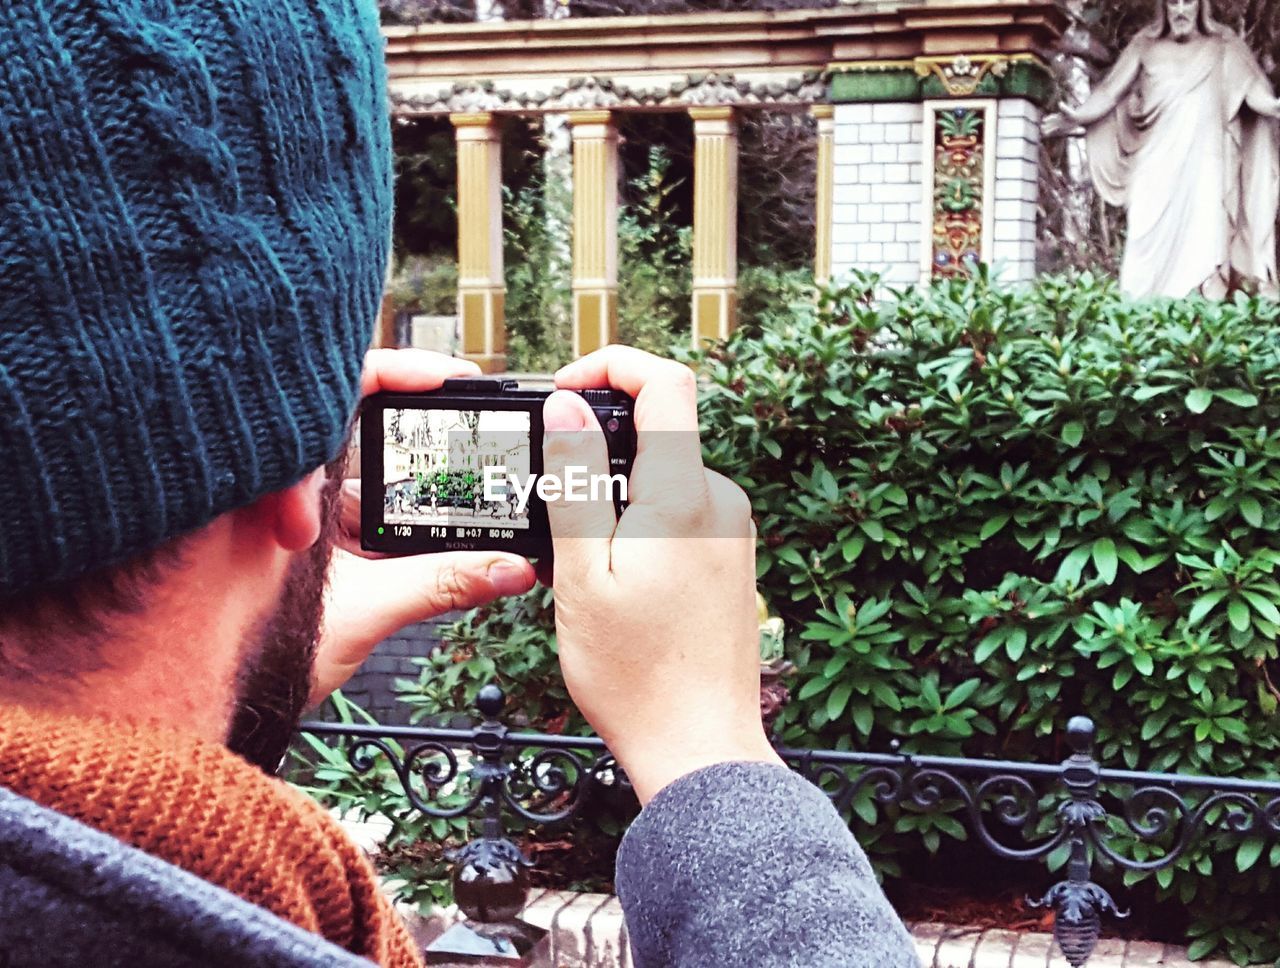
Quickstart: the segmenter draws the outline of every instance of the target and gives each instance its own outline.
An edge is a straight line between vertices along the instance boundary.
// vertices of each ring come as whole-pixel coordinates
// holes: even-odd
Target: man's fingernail
[[[544,407],[544,429],[548,432],[572,432],[584,430],[585,425],[582,407],[577,406],[577,401],[565,394],[556,393],[549,397]]]
[[[506,560],[499,560],[490,564],[487,570],[487,577],[497,593],[502,595],[523,593],[529,586],[526,569]]]

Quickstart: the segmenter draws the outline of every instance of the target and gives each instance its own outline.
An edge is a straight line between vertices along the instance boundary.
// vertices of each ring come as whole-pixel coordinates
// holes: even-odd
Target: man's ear
[[[295,553],[310,548],[319,538],[322,525],[321,495],[326,481],[326,469],[321,466],[287,489],[266,496],[257,502],[262,518],[259,522],[268,529],[283,550]]]

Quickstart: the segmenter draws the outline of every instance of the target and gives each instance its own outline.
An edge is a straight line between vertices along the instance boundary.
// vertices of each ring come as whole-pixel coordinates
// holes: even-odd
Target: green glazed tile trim
[[[832,69],[830,96],[833,103],[861,103],[910,102],[951,97],[1018,97],[1030,99],[1041,106],[1046,106],[1053,94],[1054,84],[1048,72],[1040,64],[1024,61],[1012,62],[1002,78],[987,72],[973,93],[966,95],[951,95],[937,75],[931,73],[922,79],[912,67],[852,66]]]

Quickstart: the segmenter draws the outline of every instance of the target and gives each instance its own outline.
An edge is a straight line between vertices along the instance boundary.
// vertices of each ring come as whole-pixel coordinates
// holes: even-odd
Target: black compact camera
[[[620,515],[626,503],[626,486],[637,449],[632,397],[615,390],[578,391],[594,412],[606,437],[610,468],[605,480],[578,479],[555,482],[543,478],[543,403],[552,390],[520,388],[513,379],[447,379],[439,390],[422,393],[380,393],[367,398],[362,407],[360,436],[362,547],[375,552],[410,554],[460,550],[504,550],[530,558],[550,556],[552,547],[546,507],[547,499],[596,500],[611,496]]]

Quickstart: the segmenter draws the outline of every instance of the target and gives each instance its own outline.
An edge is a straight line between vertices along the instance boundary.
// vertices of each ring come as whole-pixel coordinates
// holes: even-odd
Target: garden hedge
[[[1056,761],[1065,753],[1058,740],[1069,716],[1084,712],[1097,722],[1099,758],[1112,766],[1227,776],[1276,777],[1280,733],[1277,638],[1280,628],[1280,305],[1261,299],[1126,302],[1110,282],[1090,276],[1046,279],[1030,290],[993,288],[983,276],[876,302],[869,280],[829,293],[783,328],[714,349],[706,365],[711,384],[702,408],[708,462],[732,475],[752,495],[761,539],[757,573],[766,598],[791,628],[790,655],[799,667],[794,700],[784,712],[783,737],[790,743],[882,750],[896,737],[907,751]],[[1156,898],[1175,898],[1191,912],[1195,954],[1223,948],[1240,962],[1280,956],[1275,903],[1280,847],[1222,834],[1153,880]],[[865,842],[888,861],[910,841],[930,849],[959,832],[953,819],[903,813],[887,831],[866,802],[857,824]]]

